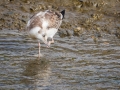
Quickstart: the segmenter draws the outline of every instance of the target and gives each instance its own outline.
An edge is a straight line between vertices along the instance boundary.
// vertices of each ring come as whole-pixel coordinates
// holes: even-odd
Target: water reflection
[[[40,58],[38,58],[34,60],[29,60],[28,63],[25,64],[25,66],[23,74],[24,78],[21,82],[22,83],[26,84],[24,85],[31,87],[29,88],[34,88],[34,90],[39,90],[43,88],[47,88],[50,84],[49,77],[50,79],[51,70],[49,60],[46,60],[48,59],[41,57],[43,58],[38,59]]]

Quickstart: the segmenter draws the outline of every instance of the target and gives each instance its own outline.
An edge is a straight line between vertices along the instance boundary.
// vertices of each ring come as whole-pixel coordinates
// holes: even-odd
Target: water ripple
[[[88,88],[92,90],[104,89],[106,90],[107,89],[118,90],[120,87],[120,46],[119,42],[120,40],[116,39],[117,40],[112,40],[113,35],[110,39],[109,36],[104,37],[104,39],[99,39],[97,43],[95,43],[89,35],[82,39],[79,37],[75,37],[67,38],[69,37],[61,38],[57,35],[55,37],[55,43],[51,45],[51,47],[50,48],[46,48],[45,44],[42,43],[41,52],[45,55],[39,59],[33,55],[38,54],[38,45],[37,41],[35,41],[29,38],[26,33],[21,32],[21,33],[16,30],[9,31],[7,30],[2,30],[0,34],[0,89],[13,89],[17,90],[20,89],[25,90],[23,89],[36,90],[72,90],[70,89],[77,90],[83,89],[87,90]]]

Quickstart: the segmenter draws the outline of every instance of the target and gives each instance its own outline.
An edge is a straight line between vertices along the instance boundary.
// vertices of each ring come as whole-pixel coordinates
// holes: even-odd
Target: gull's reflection
[[[34,89],[35,90],[40,90],[40,89],[48,87],[50,84],[50,76],[51,72],[49,60],[44,59],[46,58],[41,58],[40,60],[36,59],[37,60],[29,60],[29,62],[25,65],[25,69],[23,73],[24,79],[23,78],[22,83],[25,83],[25,87],[27,84],[27,88],[28,86]]]

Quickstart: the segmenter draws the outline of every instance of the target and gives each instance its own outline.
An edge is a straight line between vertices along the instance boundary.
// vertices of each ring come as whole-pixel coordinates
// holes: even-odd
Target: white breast
[[[47,38],[48,37],[54,38],[53,37],[56,33],[58,30],[59,29],[54,28],[50,28],[50,29],[46,31]]]
[[[41,39],[39,40],[43,40],[43,39],[42,35],[38,33],[40,29],[41,31],[41,28],[39,27],[35,27],[29,31],[30,36],[34,38]]]

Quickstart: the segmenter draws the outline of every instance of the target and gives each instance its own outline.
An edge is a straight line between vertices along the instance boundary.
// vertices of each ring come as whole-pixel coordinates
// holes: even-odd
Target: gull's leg
[[[47,44],[47,38],[46,34],[44,34],[42,35],[44,39],[44,43]]]
[[[38,44],[39,48],[39,52],[38,56],[40,59],[40,41]]]
[[[51,44],[51,41],[48,41],[48,46],[47,47],[49,48]]]
[[[45,42],[47,42],[47,36],[43,37],[45,38]]]
[[[46,47],[50,47],[51,43],[54,43],[54,39],[52,38],[51,37],[52,40],[48,42],[48,46]]]
[[[54,43],[54,40],[53,37],[51,43]]]
[[[43,36],[43,42],[48,46],[46,47],[50,47],[48,45],[47,38],[48,38],[46,34],[41,35]]]

